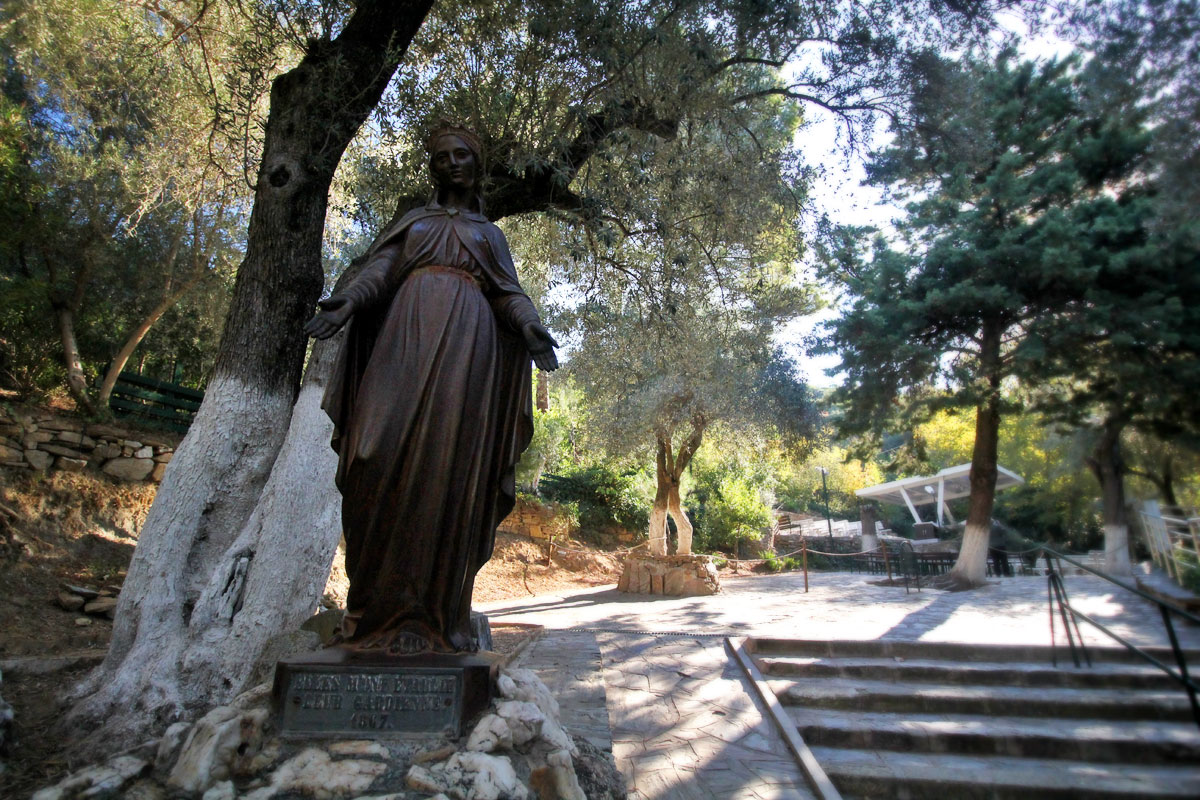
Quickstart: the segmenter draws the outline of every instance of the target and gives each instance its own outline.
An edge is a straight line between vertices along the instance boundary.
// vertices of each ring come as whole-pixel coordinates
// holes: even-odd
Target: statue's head
[[[483,212],[483,203],[481,187],[484,166],[480,139],[472,132],[465,128],[450,126],[436,128],[427,140],[426,148],[430,158],[430,169],[435,188],[436,195],[440,201],[443,192],[451,189],[473,195],[474,205],[478,211]]]

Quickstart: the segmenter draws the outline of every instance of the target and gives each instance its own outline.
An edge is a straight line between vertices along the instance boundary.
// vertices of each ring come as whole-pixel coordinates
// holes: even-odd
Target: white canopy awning
[[[944,469],[933,476],[919,476],[897,480],[855,491],[858,497],[889,504],[907,506],[915,522],[922,522],[917,506],[936,504],[938,525],[942,526],[944,517],[954,522],[946,501],[968,496],[970,492],[969,479],[970,463]],[[1023,478],[1009,470],[998,466],[996,492],[1025,483]]]

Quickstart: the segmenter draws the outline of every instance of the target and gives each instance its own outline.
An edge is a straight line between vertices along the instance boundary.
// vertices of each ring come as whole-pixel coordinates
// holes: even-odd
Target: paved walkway
[[[751,635],[814,639],[888,639],[1003,644],[1050,644],[1045,578],[1006,578],[971,592],[914,591],[871,585],[878,577],[840,573],[814,573],[806,595],[801,573],[750,578],[723,578],[723,593],[712,597],[678,598],[622,594],[611,588],[490,603],[478,608],[496,622],[534,623],[546,627],[546,634],[522,656],[521,665],[535,669],[560,699],[565,727],[613,753],[634,800],[758,800],[811,797],[803,777],[727,651],[721,637]],[[1155,606],[1089,575],[1065,578],[1074,605],[1137,644],[1168,644]],[[1183,646],[1200,649],[1200,628],[1179,627]],[[1101,633],[1084,630],[1089,643],[1107,643]]]

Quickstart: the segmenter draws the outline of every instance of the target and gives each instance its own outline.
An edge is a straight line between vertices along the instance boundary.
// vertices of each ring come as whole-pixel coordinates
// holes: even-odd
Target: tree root
[[[986,581],[974,582],[952,572],[941,575],[935,577],[930,581],[929,585],[936,589],[953,592],[967,591],[978,588],[986,584]]]

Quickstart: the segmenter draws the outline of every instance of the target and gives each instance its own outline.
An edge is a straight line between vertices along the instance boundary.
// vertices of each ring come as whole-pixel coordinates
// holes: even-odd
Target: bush
[[[594,466],[563,475],[543,475],[539,485],[539,495],[548,500],[576,506],[581,531],[616,527],[634,531],[647,530],[650,500],[639,485],[638,471],[619,472],[607,466]]]
[[[61,343],[56,340],[49,305],[45,300],[45,287],[42,283],[29,279],[0,280],[0,382],[16,391],[22,398],[39,398],[65,382],[66,373],[59,351]]]
[[[694,509],[693,520],[695,526],[694,543],[695,549],[701,551],[717,550],[735,553],[739,542],[757,540],[772,523],[771,510],[762,498],[761,491],[741,475],[710,473],[702,477],[709,478],[694,488],[689,498],[689,504]]]

